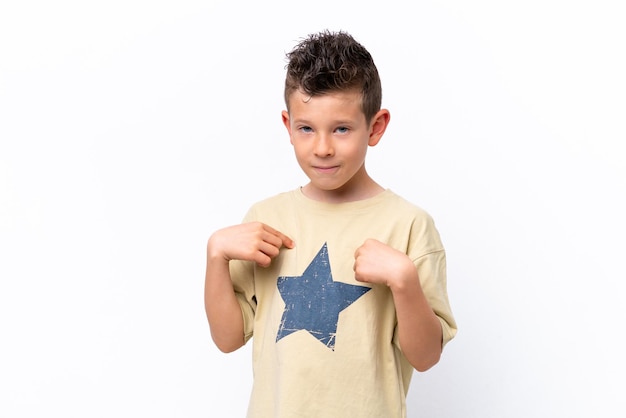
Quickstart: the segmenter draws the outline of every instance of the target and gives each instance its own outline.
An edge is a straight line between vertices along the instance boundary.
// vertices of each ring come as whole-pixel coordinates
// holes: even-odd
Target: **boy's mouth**
[[[314,170],[315,170],[321,173],[331,173],[337,170],[338,166],[313,166]]]

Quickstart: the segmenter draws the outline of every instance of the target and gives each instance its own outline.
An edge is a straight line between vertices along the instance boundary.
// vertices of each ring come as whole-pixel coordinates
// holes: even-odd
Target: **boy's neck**
[[[312,187],[311,182],[301,188],[302,193],[307,197],[313,200],[328,203],[332,203],[336,204],[364,200],[373,197],[383,192],[385,189],[371,179],[367,183],[363,184],[357,189],[347,187],[335,190],[323,190]]]

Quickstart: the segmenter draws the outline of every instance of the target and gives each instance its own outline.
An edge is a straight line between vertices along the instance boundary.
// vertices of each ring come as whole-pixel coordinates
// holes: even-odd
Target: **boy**
[[[250,207],[243,223],[215,231],[208,240],[205,292],[205,307],[213,340],[220,350],[228,353],[244,345],[253,336],[253,384],[248,417],[376,417],[406,417],[405,399],[413,369],[424,372],[438,362],[444,345],[455,336],[456,326],[447,298],[445,252],[432,219],[427,213],[375,182],[364,169],[366,151],[380,141],[390,121],[390,111],[381,108],[382,91],[378,71],[368,51],[345,32],[322,31],[301,41],[287,56],[288,62],[284,94],[287,109],[281,113],[299,164],[310,181],[303,187],[268,198]]]

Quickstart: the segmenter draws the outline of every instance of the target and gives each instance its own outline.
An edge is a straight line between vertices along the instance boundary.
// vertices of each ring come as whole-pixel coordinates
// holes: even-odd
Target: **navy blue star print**
[[[372,288],[333,281],[328,255],[327,244],[325,243],[301,276],[278,276],[277,287],[286,305],[282,317],[277,336],[275,342],[299,330],[305,330],[329,348],[334,351],[339,313]]]

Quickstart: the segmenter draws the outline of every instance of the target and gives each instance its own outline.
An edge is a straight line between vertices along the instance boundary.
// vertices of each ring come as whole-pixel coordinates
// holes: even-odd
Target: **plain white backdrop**
[[[326,1],[304,3],[281,1],[7,1],[0,3],[0,417],[244,417],[251,381],[250,347],[225,355],[212,346],[202,304],[206,238],[216,229],[239,221],[249,206],[261,198],[305,184],[280,120],[285,54],[303,35],[323,29],[349,31],[371,51],[380,69],[384,91],[383,105],[391,110],[392,122],[381,143],[369,151],[367,167],[376,180],[432,213],[448,251],[449,294],[459,327],[458,337],[446,347],[441,362],[428,372],[415,374],[408,401],[409,417],[484,418],[623,417],[625,413],[624,304],[626,214],[626,96],[625,15],[618,0],[576,1]]]

